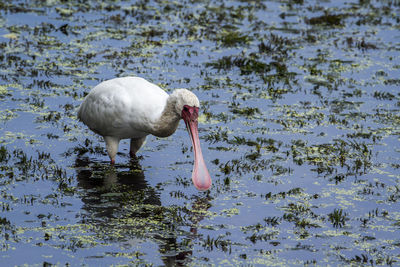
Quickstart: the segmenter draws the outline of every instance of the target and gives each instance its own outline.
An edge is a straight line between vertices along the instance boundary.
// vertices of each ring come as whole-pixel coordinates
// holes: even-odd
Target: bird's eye
[[[187,106],[184,106],[183,109],[184,111],[188,111],[189,110]]]

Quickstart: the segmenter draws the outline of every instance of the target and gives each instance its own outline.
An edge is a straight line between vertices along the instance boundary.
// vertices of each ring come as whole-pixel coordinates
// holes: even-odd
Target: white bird
[[[133,157],[143,144],[147,135],[151,134],[160,137],[166,137],[172,135],[177,129],[180,119],[184,120],[192,142],[194,151],[194,164],[192,176],[192,180],[196,188],[200,190],[208,190],[211,186],[211,179],[203,158],[198,135],[198,113],[200,104],[196,95],[186,89],[176,89],[170,96],[158,86],[138,77],[126,77],[113,79],[102,82],[93,88],[85,98],[78,110],[78,118],[93,131],[104,137],[106,148],[112,164],[114,165],[120,139],[131,139],[130,146],[130,155]]]

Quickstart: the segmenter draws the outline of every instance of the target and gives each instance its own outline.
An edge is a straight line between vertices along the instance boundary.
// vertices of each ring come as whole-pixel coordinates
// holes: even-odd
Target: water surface
[[[310,265],[397,265],[400,261],[400,187],[399,183],[400,83],[400,6],[398,1],[178,1],[56,1],[11,1],[0,4],[0,249],[0,258],[3,266],[25,265],[150,265],[299,266]],[[103,141],[77,120],[75,110],[92,87],[104,80],[124,76],[141,76],[170,92],[175,88],[188,88],[201,99],[200,134],[203,153],[213,180],[213,187],[207,192],[198,192],[190,181],[193,158],[190,141],[182,122],[174,135],[164,139],[149,136],[137,160],[129,159],[129,142],[121,142],[116,166],[110,166]]]

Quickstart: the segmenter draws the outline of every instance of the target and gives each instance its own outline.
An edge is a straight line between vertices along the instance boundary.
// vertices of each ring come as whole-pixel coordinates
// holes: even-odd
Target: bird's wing
[[[149,124],[160,116],[165,106],[168,97],[167,93],[157,86],[141,78],[133,77],[126,77],[124,78],[118,78],[106,81],[101,83],[97,86],[87,95],[78,112],[78,117],[91,129],[97,133],[104,136],[116,136],[122,139],[136,137],[143,137],[149,133]]]

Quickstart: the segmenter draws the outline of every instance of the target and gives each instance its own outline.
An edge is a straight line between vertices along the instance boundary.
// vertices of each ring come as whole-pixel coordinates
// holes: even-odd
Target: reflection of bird
[[[197,189],[206,191],[211,185],[211,178],[206,167],[202,154],[198,134],[198,120],[199,100],[193,93],[185,89],[176,89],[170,96],[157,86],[142,78],[134,77],[127,77],[108,80],[101,83],[92,89],[90,93],[86,96],[78,111],[78,118],[94,132],[103,136],[106,143],[106,148],[112,164],[114,165],[120,139],[131,139],[130,148],[130,153],[133,157],[142,145],[147,135],[151,134],[159,137],[166,137],[172,135],[177,129],[180,119],[185,121],[193,145],[195,158],[192,179]]]
[[[91,231],[102,244],[115,245],[126,250],[131,248],[136,249],[144,242],[151,242],[159,245],[159,253],[153,252],[154,263],[159,256],[165,266],[188,266],[191,261],[196,239],[201,239],[201,235],[196,234],[201,221],[206,217],[207,211],[211,206],[212,199],[209,195],[193,199],[191,205],[171,205],[171,199],[167,199],[167,205],[163,205],[158,190],[148,184],[138,161],[133,161],[134,164],[113,166],[108,166],[101,162],[92,161],[87,157],[77,156],[74,167],[77,173],[78,188],[84,189],[79,196],[83,203],[82,210],[79,214],[81,225],[91,225],[88,230],[85,226],[85,231]],[[191,231],[186,231],[189,226]]]

